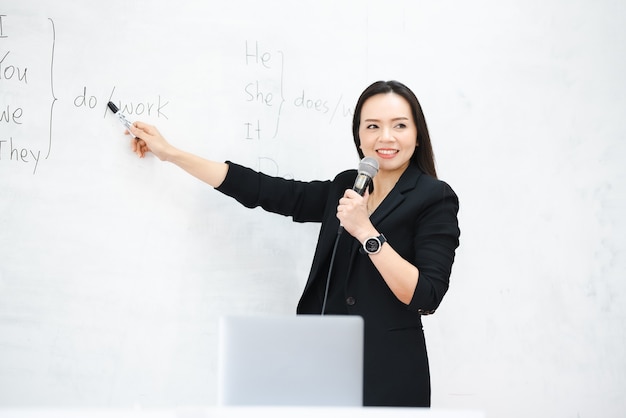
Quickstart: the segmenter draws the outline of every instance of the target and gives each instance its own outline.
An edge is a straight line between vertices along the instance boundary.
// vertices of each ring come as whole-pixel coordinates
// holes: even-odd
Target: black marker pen
[[[109,109],[117,116],[120,121],[128,130],[130,134],[133,138],[137,138],[136,137],[130,130],[131,122],[127,119],[113,102],[109,101],[108,104]]]

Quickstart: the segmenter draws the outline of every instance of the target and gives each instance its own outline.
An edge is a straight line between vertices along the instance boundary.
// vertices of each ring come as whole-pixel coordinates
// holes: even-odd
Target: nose
[[[386,127],[382,129],[381,134],[381,140],[388,141],[390,141],[394,139],[393,137],[392,130],[390,127]]]

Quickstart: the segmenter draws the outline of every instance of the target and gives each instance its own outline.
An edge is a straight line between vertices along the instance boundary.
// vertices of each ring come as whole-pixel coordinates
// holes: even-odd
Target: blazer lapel
[[[395,186],[371,216],[371,222],[375,226],[387,217],[397,207],[405,200],[405,196],[407,192],[416,188],[418,180],[422,173],[419,169],[416,164],[410,164],[409,166],[402,175]]]

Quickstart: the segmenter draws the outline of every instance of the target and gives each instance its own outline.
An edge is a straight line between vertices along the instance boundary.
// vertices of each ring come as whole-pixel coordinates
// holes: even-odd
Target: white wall
[[[131,406],[166,407],[215,403],[217,316],[228,313],[293,313],[311,261],[317,228],[244,208],[153,156],[140,161],[130,152],[120,124],[105,110],[108,99],[145,111],[130,117],[154,123],[177,145],[216,160],[230,159],[270,173],[299,179],[328,178],[359,161],[351,143],[350,112],[361,90],[376,79],[400,79],[418,94],[429,123],[440,174],[460,195],[462,237],[448,295],[436,315],[424,319],[431,362],[434,408],[475,408],[495,417],[622,417],[626,384],[626,288],[624,155],[626,150],[625,93],[626,54],[625,5],[617,1],[370,1],[262,2],[233,0],[217,5],[202,1],[0,2],[0,114],[16,115],[0,120],[0,332],[0,406]],[[247,124],[259,122],[262,136],[248,140]]]

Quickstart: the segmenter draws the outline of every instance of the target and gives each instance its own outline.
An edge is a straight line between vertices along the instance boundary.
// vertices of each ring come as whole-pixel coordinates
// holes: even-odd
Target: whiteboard
[[[476,408],[495,416],[620,416],[625,406],[626,373],[625,232],[625,94],[624,7],[616,1],[374,1],[229,1],[127,2],[0,0],[0,406],[77,407],[173,407],[216,403],[217,321],[221,314],[293,313],[311,263],[318,227],[244,208],[176,168],[151,156],[141,160],[131,153],[121,125],[105,107],[110,99],[132,119],[154,123],[171,142],[184,149],[218,161],[229,159],[273,175],[304,180],[327,179],[358,164],[350,129],[353,106],[363,88],[378,79],[398,79],[411,87],[421,100],[431,132],[439,175],[459,193],[461,240],[449,292],[436,315],[423,319],[431,363],[434,408]]]

